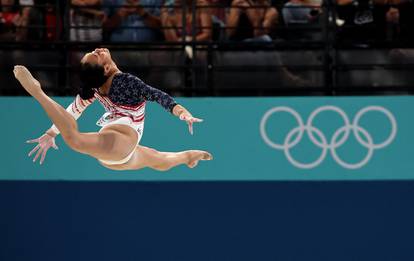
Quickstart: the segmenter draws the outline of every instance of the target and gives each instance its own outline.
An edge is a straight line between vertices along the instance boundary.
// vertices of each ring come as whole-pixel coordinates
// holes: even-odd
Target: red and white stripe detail
[[[135,106],[129,106],[119,105],[113,102],[107,97],[103,96],[98,93],[95,93],[95,96],[100,102],[104,107],[106,111],[112,113],[117,116],[124,117],[129,117],[134,123],[138,123],[144,121],[145,117],[145,102],[143,102]]]

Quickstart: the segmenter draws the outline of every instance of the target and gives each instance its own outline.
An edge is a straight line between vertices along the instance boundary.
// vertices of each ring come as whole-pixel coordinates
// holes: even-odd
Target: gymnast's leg
[[[193,168],[197,165],[200,160],[212,160],[212,155],[206,151],[196,150],[190,150],[179,152],[161,152],[154,149],[139,145],[135,148],[135,152],[132,157],[127,163],[120,165],[110,165],[102,164],[106,167],[117,170],[134,170],[141,169],[147,167],[160,171],[166,171],[174,167],[185,163],[188,167]]]
[[[77,124],[74,118],[62,107],[45,94],[41,88],[40,84],[24,66],[15,66],[14,71],[15,76],[27,92],[31,95],[38,101],[52,121],[61,132],[62,137],[68,146],[77,151],[94,157],[100,159],[113,160],[117,160],[121,159],[130,153],[135,147],[137,137],[135,132],[126,126],[115,126],[99,133],[81,133],[78,131]]]

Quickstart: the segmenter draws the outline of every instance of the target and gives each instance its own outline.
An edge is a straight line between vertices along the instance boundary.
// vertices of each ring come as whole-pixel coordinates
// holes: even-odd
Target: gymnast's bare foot
[[[20,82],[23,87],[30,95],[35,96],[41,93],[42,93],[41,85],[40,84],[32,75],[28,69],[24,66],[20,65],[15,65],[14,68],[13,72],[15,76],[16,79]]]
[[[212,160],[213,158],[211,154],[209,152],[197,150],[192,150],[188,152],[189,154],[189,161],[187,164],[187,165],[189,168],[193,168],[197,166],[198,162],[201,160]]]

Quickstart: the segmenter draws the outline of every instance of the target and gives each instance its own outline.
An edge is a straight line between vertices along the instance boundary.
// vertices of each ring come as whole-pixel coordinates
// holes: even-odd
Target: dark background
[[[31,261],[44,260],[178,260],[182,261],[207,260],[383,260],[396,261],[413,260],[414,210],[414,181],[362,182],[211,182],[201,183],[183,182],[160,183],[148,182],[12,182],[2,181],[0,185],[0,260],[10,261],[17,260]]]

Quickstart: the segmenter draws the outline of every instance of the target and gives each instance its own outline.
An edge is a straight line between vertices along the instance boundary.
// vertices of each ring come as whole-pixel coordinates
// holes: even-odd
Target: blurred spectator
[[[164,30],[165,40],[174,42],[181,41],[186,41],[188,42],[193,40],[198,41],[207,41],[211,40],[212,32],[212,18],[208,8],[196,8],[195,15],[193,12],[193,1],[196,1],[197,7],[209,4],[204,0],[175,0],[174,4],[175,8],[173,9],[172,13],[168,14],[163,13],[163,27],[171,27]],[[194,17],[197,21],[192,21]]]
[[[35,11],[34,10],[33,8],[34,2],[33,0],[19,0],[20,10],[19,16],[17,17],[16,24],[17,29],[16,32],[16,41],[23,41],[28,40],[28,30],[29,32],[28,24],[29,26],[31,12]],[[30,25],[34,25],[31,22]]]
[[[1,16],[2,32],[0,36],[1,40],[14,41],[39,40],[43,40],[43,17],[39,9],[34,6],[35,4],[33,0],[21,0],[17,1],[11,0],[1,0],[2,8],[2,14]]]
[[[91,41],[102,41],[102,22],[104,17],[104,13],[101,6],[103,0],[71,0],[72,7],[70,13],[70,21],[71,25],[70,34],[70,41],[80,41],[84,42]],[[75,28],[77,27],[90,27],[88,28]]]
[[[414,3],[408,0],[395,0],[390,3],[391,5],[387,13],[387,22],[395,26],[392,27],[393,33],[393,37],[389,40],[393,40],[397,39],[404,43],[408,43],[412,45],[414,42],[414,35],[412,29],[414,26]],[[391,61],[395,64],[414,64],[414,49],[394,49],[390,51],[390,55]],[[406,74],[405,81],[411,85],[413,81],[411,71]]]
[[[216,19],[223,22],[223,23],[225,22],[226,12],[227,1],[221,0],[207,0],[208,5],[209,5],[213,7],[209,8],[210,12],[213,17],[213,19]]]
[[[45,25],[44,20],[44,15],[42,11],[44,11],[44,7],[39,7],[36,5],[43,4],[47,1],[36,0],[38,1],[30,0],[19,0],[20,9],[20,13],[19,18],[16,24],[17,28],[16,35],[16,41],[21,41],[32,40],[36,41],[43,40],[44,38]]]
[[[232,1],[230,0],[207,0],[208,4],[210,7],[208,9],[212,17],[212,40],[225,40],[226,38],[226,30],[225,32],[226,26],[225,24],[226,20],[226,11],[230,5]]]
[[[46,3],[46,7],[45,18],[44,17],[46,27],[45,32],[46,30],[46,40],[49,41],[54,41],[58,40],[61,32],[63,28],[62,27],[62,21],[63,13],[61,14],[57,14],[57,11],[56,4],[48,3]]]
[[[16,38],[16,24],[19,17],[19,7],[17,3],[13,0],[2,0],[0,1],[1,5],[0,20],[1,21],[0,26],[1,24],[0,39],[2,41],[14,41]]]
[[[159,39],[161,35],[161,25],[160,12],[163,1],[161,0],[103,0],[104,10],[106,17],[104,20],[103,25],[104,33],[109,35],[109,41],[120,42],[124,41],[129,42],[144,42],[153,41]],[[152,7],[145,7],[150,5]]]
[[[286,26],[291,28],[285,32],[285,36],[287,39],[316,40],[321,40],[321,27],[317,28],[311,28],[310,25],[318,25],[321,12],[321,8],[322,0],[289,0],[284,6],[282,10],[283,20]]]
[[[414,4],[409,0],[393,0],[384,2],[388,5],[387,7],[388,9],[386,14],[387,28],[387,40],[396,40],[407,41],[412,42],[414,38],[413,36],[412,29],[414,25]]]
[[[375,1],[365,0],[337,0],[337,10],[340,19],[344,20],[344,24],[341,27],[338,33],[340,40],[349,40],[361,42],[365,42],[380,41],[385,39],[386,25],[386,13],[389,6],[383,5],[387,0],[379,0]]]
[[[274,29],[278,22],[278,13],[276,9],[270,5],[270,1],[266,0],[233,0],[226,20],[227,34],[228,39],[233,40],[250,40],[267,41],[271,40],[270,35],[271,31]]]
[[[295,24],[307,24],[312,23],[316,21],[320,13],[320,8],[323,0],[289,0],[284,6],[282,11],[283,15],[283,19],[286,25]]]
[[[400,13],[398,8],[394,6],[390,6],[386,14],[386,23],[387,21],[386,36],[387,40],[392,40],[397,38],[400,31],[399,24],[400,26]]]

